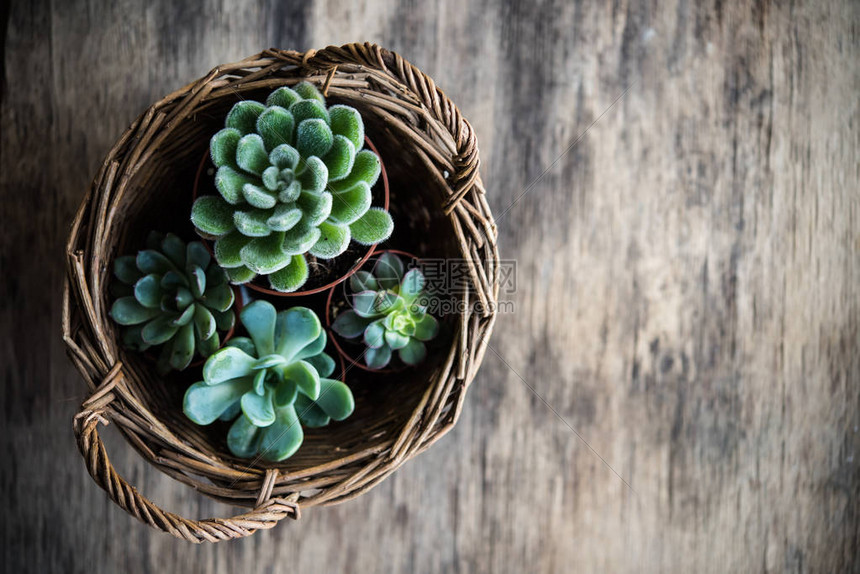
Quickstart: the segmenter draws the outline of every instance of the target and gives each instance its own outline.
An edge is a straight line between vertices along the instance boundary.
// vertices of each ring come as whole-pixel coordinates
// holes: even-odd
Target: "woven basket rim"
[[[433,80],[395,53],[368,42],[301,52],[270,49],[235,63],[218,66],[204,76],[156,102],[131,124],[107,155],[73,221],[67,246],[67,280],[64,286],[62,331],[70,358],[87,383],[90,393],[73,422],[77,442],[92,477],[120,507],[150,525],[191,542],[216,541],[246,536],[261,528],[270,528],[285,517],[297,518],[302,507],[333,504],[349,500],[372,488],[409,459],[424,451],[454,426],[461,412],[466,390],[482,360],[494,324],[499,285],[499,264],[495,226],[479,173],[479,157],[475,132]],[[227,95],[294,83],[302,79],[317,83],[325,93],[344,98],[362,98],[390,132],[402,135],[440,193],[441,213],[455,231],[452,240],[468,267],[469,283],[462,296],[463,307],[449,352],[440,367],[431,374],[426,389],[405,424],[390,439],[312,468],[286,472],[276,467],[254,466],[238,469],[198,449],[189,437],[176,437],[142,399],[133,365],[123,364],[104,301],[105,273],[115,254],[110,241],[122,209],[135,205],[135,188],[154,176],[149,163],[170,152],[175,128],[196,114],[203,114]],[[217,500],[254,509],[230,519],[192,520],[161,510],[115,472],[98,433],[98,425],[113,422],[129,443],[156,468]]]

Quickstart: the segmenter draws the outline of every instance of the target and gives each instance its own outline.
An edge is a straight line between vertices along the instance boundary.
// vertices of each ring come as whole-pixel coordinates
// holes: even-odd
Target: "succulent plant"
[[[323,351],[327,340],[318,318],[310,309],[298,306],[278,313],[269,302],[258,300],[246,306],[240,313],[240,319],[250,337],[235,337],[208,359],[203,368],[203,380],[190,386],[184,397],[184,412],[189,419],[200,425],[207,425],[217,420],[234,420],[227,436],[227,443],[231,452],[238,457],[247,458],[258,456],[270,461],[284,460],[296,452],[304,438],[302,427],[318,427],[347,418],[354,411],[354,400],[350,389],[342,382],[330,378],[335,368],[335,361]]]
[[[124,344],[133,350],[144,351],[151,347],[162,346],[157,362],[158,372],[165,373],[171,369],[181,370],[187,367],[195,355],[207,357],[217,350],[222,342],[219,332],[228,332],[233,326],[235,317],[231,308],[234,302],[234,294],[224,270],[214,263],[206,247],[199,241],[186,243],[174,234],[164,235],[152,232],[147,241],[147,248],[137,254],[118,257],[114,264],[114,273],[118,281],[112,282],[111,289],[117,298],[113,304],[110,313],[115,322],[124,326],[122,336]]]
[[[191,219],[200,234],[215,240],[215,256],[221,266],[227,269],[232,282],[239,284],[251,281],[257,274],[268,276],[271,288],[284,292],[296,291],[308,278],[307,252],[320,259],[331,259],[346,251],[351,240],[363,245],[371,245],[389,237],[393,228],[392,216],[381,208],[371,207],[371,189],[381,172],[380,158],[372,151],[364,149],[364,123],[358,111],[346,105],[326,106],[325,99],[313,85],[303,82],[293,88],[283,87],[271,93],[264,104],[247,100],[236,103],[226,117],[225,127],[213,136],[210,143],[211,158],[216,167],[215,185],[220,195],[201,196],[193,204]]]
[[[373,272],[359,271],[350,277],[351,301],[352,308],[339,313],[332,325],[333,330],[346,339],[357,339],[361,337],[367,349],[364,355],[365,364],[372,369],[382,369],[388,365],[395,350],[403,363],[415,366],[426,358],[426,342],[438,335],[439,325],[435,318],[427,312],[424,289],[425,279],[419,268],[406,271],[402,259],[387,251],[381,255],[374,265]]]

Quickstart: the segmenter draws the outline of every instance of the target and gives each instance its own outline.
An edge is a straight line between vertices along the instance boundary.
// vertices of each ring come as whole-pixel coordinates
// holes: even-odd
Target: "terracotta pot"
[[[256,283],[261,279],[260,276],[243,285],[250,289],[258,292],[280,297],[295,297],[316,294],[332,288],[344,281],[361,268],[372,255],[378,244],[370,245],[366,254],[345,274],[334,281],[319,287],[287,293],[274,290]],[[383,208],[388,211],[389,203],[389,182],[383,159],[374,145],[369,138],[365,137],[366,146],[380,157],[381,172],[380,179],[383,185]],[[197,200],[200,181],[210,155],[208,149],[202,157],[195,176],[192,201]],[[205,246],[214,254],[210,239],[202,238]]]

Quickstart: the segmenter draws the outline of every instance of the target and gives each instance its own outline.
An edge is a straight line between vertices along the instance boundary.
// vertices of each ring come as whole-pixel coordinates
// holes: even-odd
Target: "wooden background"
[[[4,572],[831,572],[860,571],[860,189],[860,5],[855,2],[649,2],[404,0],[284,2],[70,1],[14,1],[3,9],[0,299],[2,562]],[[71,422],[85,387],[65,357],[59,329],[63,249],[68,224],[104,154],[129,123],[152,102],[221,63],[234,61],[271,46],[299,49],[370,40],[399,52],[433,77],[477,128],[489,200],[499,220],[501,254],[519,265],[514,312],[501,316],[483,368],[470,391],[460,423],[447,437],[366,496],[338,507],[308,510],[300,520],[234,543],[192,546],[146,528],[114,506],[89,478],[73,442]],[[167,508],[197,518],[229,511],[146,466],[116,434],[107,445],[119,469],[146,494]]]

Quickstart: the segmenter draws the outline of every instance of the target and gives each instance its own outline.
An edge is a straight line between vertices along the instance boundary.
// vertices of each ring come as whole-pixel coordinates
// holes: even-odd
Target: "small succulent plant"
[[[161,346],[156,368],[163,374],[171,369],[182,370],[188,366],[195,354],[205,358],[217,350],[221,343],[219,332],[228,332],[233,326],[235,317],[231,308],[234,302],[234,294],[224,270],[214,263],[206,247],[199,241],[186,243],[174,234],[151,233],[147,241],[147,249],[142,250],[135,256],[120,256],[114,262],[114,273],[118,281],[112,282],[111,289],[117,298],[113,304],[110,313],[115,322],[124,326],[122,336],[124,344],[133,350],[144,351],[152,347]]]
[[[346,418],[354,411],[354,400],[350,389],[342,382],[330,378],[335,368],[335,361],[323,351],[326,345],[326,335],[315,312],[303,307],[296,307],[277,313],[271,303],[259,300],[246,306],[240,313],[240,319],[250,337],[234,337],[226,346],[209,357],[203,368],[203,380],[190,386],[184,397],[184,412],[189,419],[200,425],[207,425],[217,420],[234,420],[227,436],[227,444],[232,454],[242,458],[260,457],[275,462],[289,458],[300,446],[304,437],[302,427],[320,427]]]
[[[402,259],[387,251],[379,257],[372,272],[359,271],[350,277],[351,300],[352,308],[339,314],[331,326],[333,330],[346,339],[362,339],[367,348],[364,357],[366,365],[372,369],[381,369],[387,366],[392,358],[393,351],[397,351],[402,362],[408,365],[416,365],[426,358],[426,342],[438,335],[439,325],[435,318],[427,313],[424,288],[425,278],[419,269],[412,269],[406,272]]]
[[[232,283],[246,283],[258,275],[267,275],[272,288],[284,292],[296,291],[308,278],[307,252],[320,259],[331,259],[345,252],[351,240],[364,245],[375,244],[389,237],[393,228],[392,216],[381,208],[371,207],[371,189],[381,172],[380,158],[372,151],[364,149],[364,123],[358,111],[346,105],[326,106],[325,99],[311,83],[303,82],[293,88],[283,87],[271,93],[264,104],[254,101],[241,101],[233,106],[226,119],[226,127],[215,134],[210,141],[211,157],[216,167],[215,186],[220,194],[197,198],[190,218],[202,236],[215,240],[215,255],[220,265],[227,269]]]

